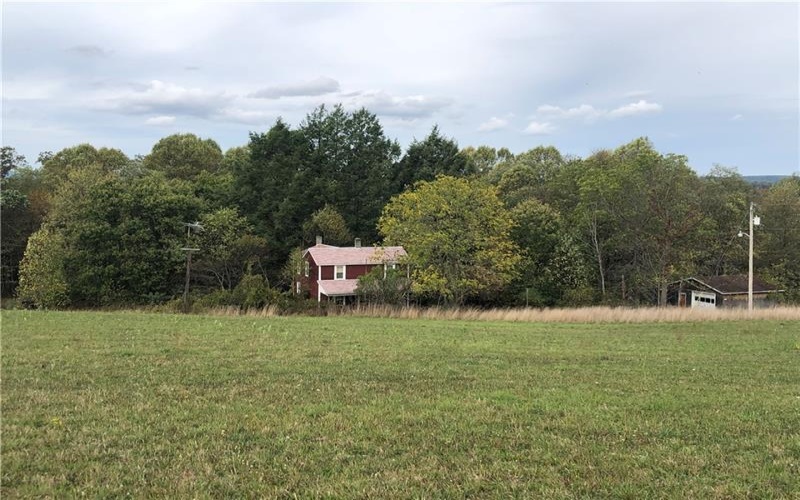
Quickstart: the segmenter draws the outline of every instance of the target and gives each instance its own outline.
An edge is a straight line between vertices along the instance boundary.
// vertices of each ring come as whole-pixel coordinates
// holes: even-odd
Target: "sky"
[[[278,117],[295,127],[317,106],[341,104],[350,111],[364,106],[379,117],[386,135],[406,147],[411,141],[424,139],[434,125],[462,147],[488,145],[518,153],[542,145],[555,145],[562,153],[586,157],[596,150],[614,148],[645,135],[660,152],[686,155],[695,171],[704,175],[716,164],[737,168],[742,175],[789,175],[800,172],[800,47],[798,3],[477,3],[283,4],[259,2],[237,3],[18,3],[6,1],[2,3],[2,144],[12,146],[34,163],[39,153],[84,143],[122,149],[127,155],[147,154],[159,139],[175,133],[191,133],[217,141],[223,149],[247,144],[250,132],[266,132]]]

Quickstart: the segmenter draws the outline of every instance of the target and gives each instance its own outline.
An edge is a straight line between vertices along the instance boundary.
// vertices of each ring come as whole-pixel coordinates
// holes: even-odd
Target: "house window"
[[[334,276],[335,280],[344,280],[345,278],[345,272],[346,266],[342,265],[339,265],[335,266],[335,274]]]
[[[309,277],[310,271],[310,265],[308,261],[305,261],[304,266],[304,275],[305,277]]]
[[[299,282],[296,282],[296,294],[299,295],[301,294],[301,282],[297,281]]]

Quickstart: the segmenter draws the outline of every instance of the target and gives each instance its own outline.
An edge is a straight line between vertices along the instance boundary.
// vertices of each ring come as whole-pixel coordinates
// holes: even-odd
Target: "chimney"
[[[323,241],[323,237],[321,235],[317,235],[316,238],[316,245],[321,245]]]
[[[355,238],[355,240],[354,244],[355,248],[361,248],[361,239],[359,238]]]

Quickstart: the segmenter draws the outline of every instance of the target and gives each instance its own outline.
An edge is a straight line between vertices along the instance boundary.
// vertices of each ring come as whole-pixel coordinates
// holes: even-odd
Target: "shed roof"
[[[687,279],[693,280],[723,295],[731,295],[748,293],[748,275],[723,275],[721,276],[693,277]],[[754,275],[753,280],[753,293],[769,293],[782,291],[776,286]]]
[[[322,244],[318,244],[307,249],[303,255],[310,254],[317,266],[344,265],[372,265],[387,262],[397,262],[399,258],[404,257],[407,255],[402,246],[375,247],[338,247]]]

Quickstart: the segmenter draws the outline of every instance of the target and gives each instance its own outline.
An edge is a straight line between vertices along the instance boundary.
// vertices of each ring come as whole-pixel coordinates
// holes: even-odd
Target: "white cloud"
[[[743,115],[739,114],[736,114],[730,118],[730,121],[740,121],[744,119]]]
[[[477,130],[483,132],[488,132],[500,130],[507,128],[508,124],[509,124],[508,120],[496,117],[491,117],[490,119],[480,125]]]
[[[347,94],[348,98],[341,101],[347,108],[357,108],[364,107],[377,115],[395,117],[410,120],[427,117],[450,106],[454,102],[448,98],[419,95],[405,96],[394,96],[384,91],[366,91]]]
[[[340,85],[338,81],[332,78],[326,77],[320,77],[313,80],[303,82],[273,86],[261,89],[249,95],[248,97],[270,99],[278,99],[282,97],[313,96],[317,96],[335,92],[340,89]]]
[[[586,123],[592,123],[599,119],[614,119],[650,113],[655,113],[659,112],[663,109],[661,105],[656,103],[652,103],[645,100],[640,100],[637,102],[631,103],[614,109],[610,111],[598,108],[588,104],[582,104],[576,107],[568,108],[564,108],[548,104],[540,105],[537,109],[537,114],[531,117],[533,119],[560,120],[577,119],[581,119]]]
[[[661,112],[663,108],[659,103],[652,103],[645,100],[639,100],[638,102],[632,103],[616,108],[608,113],[608,118],[619,118],[644,114]]]
[[[145,121],[145,125],[162,126],[169,125],[173,124],[176,120],[176,116],[168,116],[159,116],[150,118]]]
[[[276,120],[276,114],[268,111],[263,111],[248,109],[242,109],[237,107],[225,108],[217,117],[225,121],[254,125],[264,125]]]
[[[698,169],[716,162],[741,165],[744,172],[758,170],[758,154],[724,147],[728,142],[761,133],[782,138],[773,164],[797,170],[797,119],[797,97],[797,5],[652,3],[591,4],[580,9],[553,3],[476,3],[457,7],[450,4],[313,5],[252,2],[217,4],[198,2],[51,4],[7,2],[3,11],[4,112],[70,130],[78,140],[120,147],[130,154],[149,151],[151,136],[136,129],[160,130],[144,125],[147,118],[175,116],[175,126],[196,127],[225,146],[238,145],[269,116],[281,116],[295,127],[316,105],[342,102],[349,111],[363,105],[379,115],[387,134],[404,145],[429,131],[434,122],[463,145],[491,142],[518,152],[530,147],[531,136],[521,134],[529,123],[548,124],[561,137],[565,152],[587,156],[595,147],[611,147],[614,139],[648,134],[657,139],[670,130],[681,130],[681,139],[658,145],[689,156]],[[19,151],[34,159],[39,151],[70,145],[43,133],[32,139],[21,121],[3,120],[3,140],[28,145]],[[612,111],[640,100],[665,106],[661,113],[638,115],[635,109]],[[735,136],[711,133],[702,123],[727,122]],[[491,133],[480,128],[491,118],[508,121],[508,126]],[[247,98],[262,89],[284,98]],[[643,132],[640,120],[659,119]],[[675,37],[675,22],[685,26],[680,37]],[[412,24],[415,35],[399,43]],[[340,87],[319,79],[334,76]],[[513,120],[502,113],[520,109]],[[766,117],[758,130],[755,115]],[[153,88],[153,78],[168,88]],[[487,74],[505,75],[500,79],[486,78]],[[121,86],[135,81],[141,88]],[[100,79],[110,85],[91,86]]]
[[[206,118],[216,114],[230,103],[232,96],[228,96],[221,92],[211,92],[196,88],[186,88],[173,84],[153,80],[144,90],[129,90],[120,95],[113,96],[107,99],[100,105],[101,109],[127,114],[186,115]]]
[[[606,111],[599,110],[588,104],[582,104],[576,107],[566,109],[556,106],[545,104],[537,108],[537,113],[544,116],[551,118],[565,119],[578,118],[583,119],[588,122],[594,121],[603,115]]]
[[[547,122],[540,122],[532,121],[522,132],[529,135],[546,135],[551,133],[555,131],[556,127],[551,124]]]

